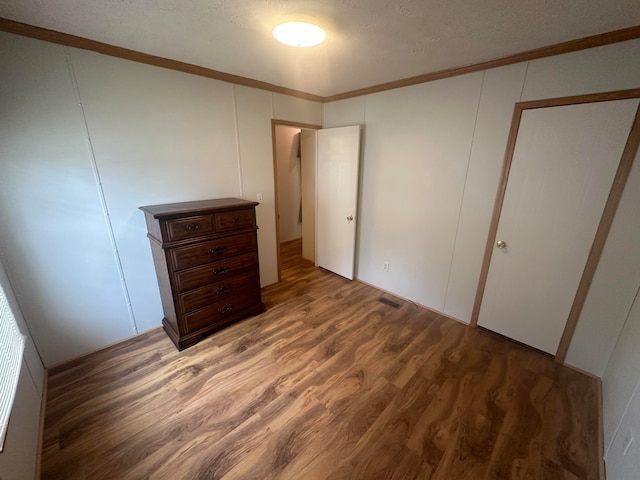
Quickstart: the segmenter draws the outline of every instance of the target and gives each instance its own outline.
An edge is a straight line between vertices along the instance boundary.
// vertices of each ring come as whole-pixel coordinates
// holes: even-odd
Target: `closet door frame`
[[[640,143],[640,106],[639,106],[625,144],[609,194],[573,301],[555,357],[556,362],[564,363],[574,333],[610,229]],[[500,181],[495,202],[473,309],[470,324],[474,328],[478,326],[478,319],[485,289],[509,176],[512,161],[523,111],[532,109],[640,98],[640,89],[633,89],[520,102],[515,104]]]

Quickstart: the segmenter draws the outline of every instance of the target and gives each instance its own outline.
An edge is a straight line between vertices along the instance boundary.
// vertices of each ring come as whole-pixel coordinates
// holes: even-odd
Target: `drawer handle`
[[[225,246],[221,246],[217,247],[210,249],[210,253],[214,255],[220,255],[225,253],[227,249],[227,247]]]
[[[227,285],[220,287],[215,290],[214,293],[219,295],[227,293],[231,291],[231,286]]]
[[[187,230],[191,231],[196,230],[197,230],[201,227],[197,224],[195,223],[191,223],[187,225]]]
[[[229,268],[225,266],[226,267],[220,267],[213,270],[213,273],[216,275],[223,275],[228,273],[229,272]]]
[[[237,216],[233,218],[233,222],[236,223],[238,223],[240,221],[240,217],[237,217]]]
[[[228,304],[224,306],[217,309],[218,311],[219,312],[224,314],[229,312],[233,309],[232,304]]]

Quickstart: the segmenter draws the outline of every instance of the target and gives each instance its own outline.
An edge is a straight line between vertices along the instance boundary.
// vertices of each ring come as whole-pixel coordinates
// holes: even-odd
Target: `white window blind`
[[[25,342],[25,338],[19,330],[3,289],[0,285],[0,363],[1,367],[0,374],[0,453],[3,449],[11,410],[14,400],[20,373]]]

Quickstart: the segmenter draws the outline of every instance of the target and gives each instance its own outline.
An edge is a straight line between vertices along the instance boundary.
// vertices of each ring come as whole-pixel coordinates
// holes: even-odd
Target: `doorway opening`
[[[316,131],[322,126],[277,120],[272,120],[272,134],[274,179],[278,280],[282,281],[283,270],[290,266],[305,262],[316,264],[316,135]]]

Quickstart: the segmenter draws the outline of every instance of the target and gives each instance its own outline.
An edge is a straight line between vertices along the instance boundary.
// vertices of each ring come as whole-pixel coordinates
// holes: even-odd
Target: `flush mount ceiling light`
[[[326,34],[324,30],[318,26],[309,23],[301,22],[289,22],[278,25],[272,31],[273,36],[280,42],[287,45],[297,47],[309,47],[317,45],[323,42],[326,38]]]

